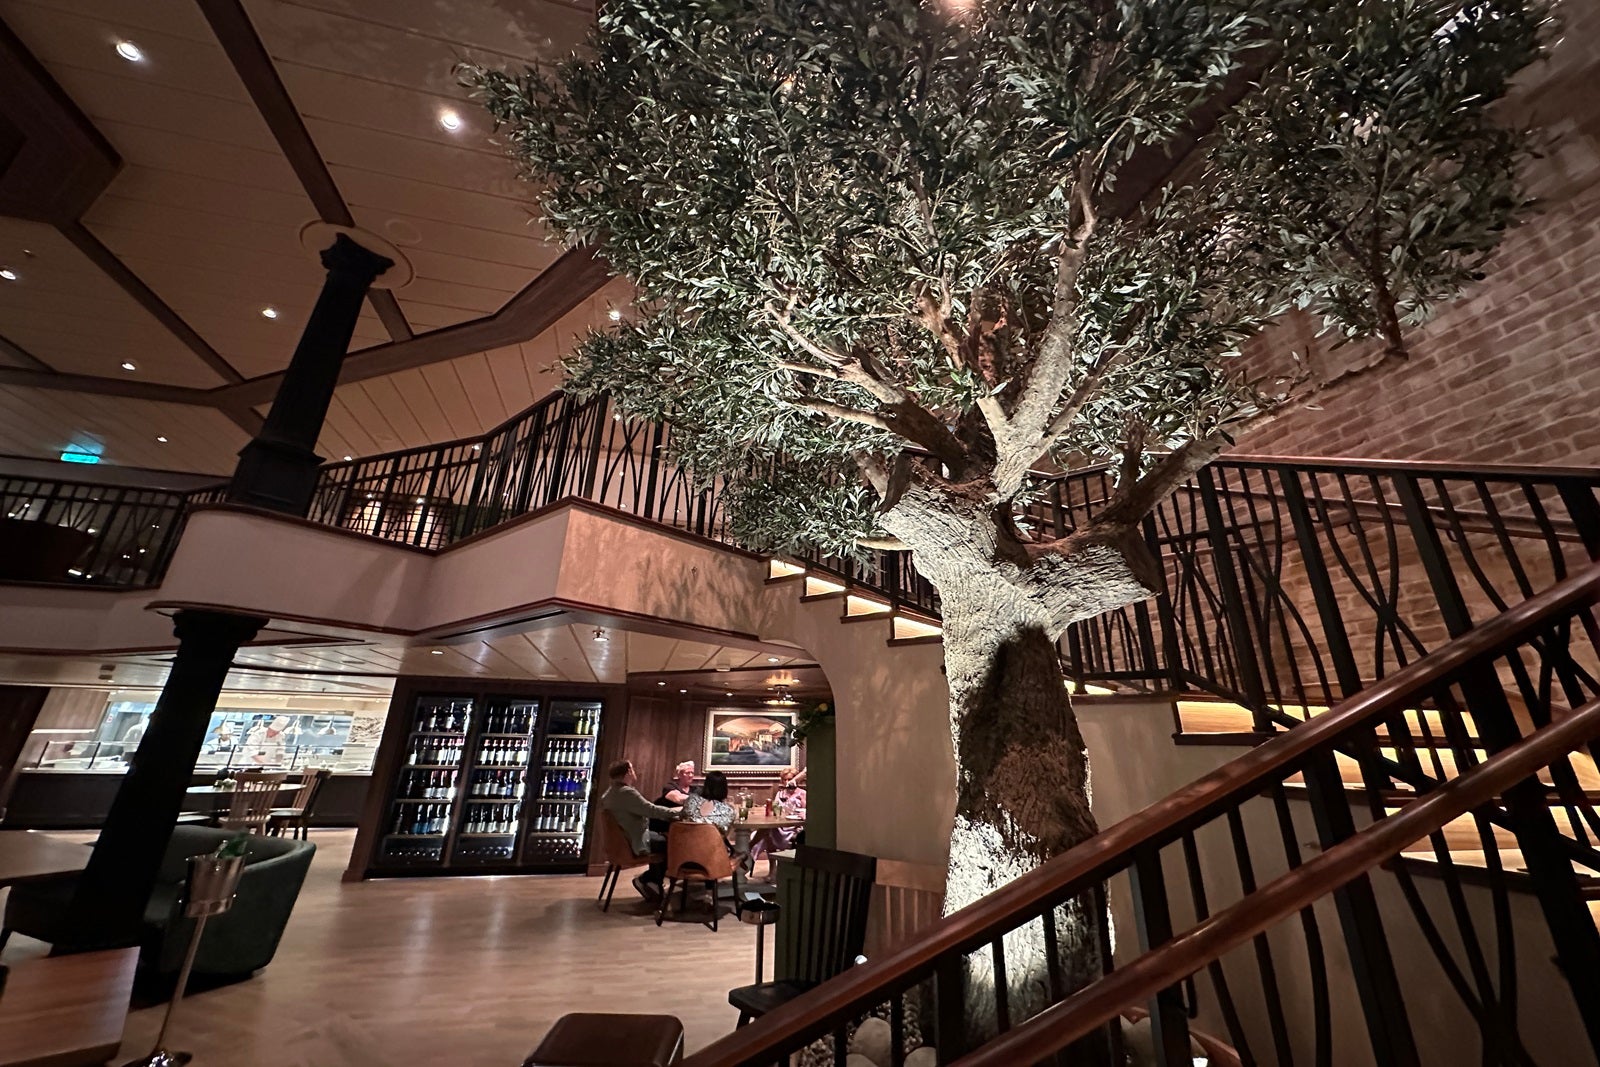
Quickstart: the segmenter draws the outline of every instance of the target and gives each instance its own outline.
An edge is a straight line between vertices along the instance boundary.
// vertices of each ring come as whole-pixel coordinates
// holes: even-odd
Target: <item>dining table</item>
[[[783,828],[799,828],[805,825],[804,811],[792,814],[777,810],[770,814],[763,807],[752,809],[748,816],[736,815],[730,826],[731,839],[740,865],[747,879],[753,874],[754,863],[750,855],[751,843],[754,835],[763,830]]]
[[[235,788],[227,787],[220,788],[213,784],[192,786],[185,790],[185,796],[203,798],[197,803],[202,804],[210,802],[212,812],[220,812],[231,806],[231,799],[237,791]],[[278,786],[278,792],[299,790],[301,783],[297,781],[286,781]]]

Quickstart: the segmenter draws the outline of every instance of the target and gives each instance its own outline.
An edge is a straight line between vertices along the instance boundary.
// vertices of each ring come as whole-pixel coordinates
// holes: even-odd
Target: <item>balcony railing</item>
[[[0,569],[8,580],[129,588],[155,585],[166,568],[189,506],[222,498],[220,486],[186,493],[30,477],[4,477],[0,479],[0,535],[7,545]]]
[[[1600,556],[1600,470],[1227,456],[1199,473],[1143,522],[1146,542],[1165,566],[1165,594],[1070,627],[1059,644],[1064,673],[1073,680],[1151,690],[1209,692],[1252,707],[1261,731],[1283,724],[1285,706],[1319,707],[1356,692]],[[309,516],[313,521],[434,551],[570,498],[583,499],[688,533],[733,544],[718,484],[697,484],[671,458],[671,428],[618,416],[604,397],[582,402],[559,392],[483,436],[325,466]],[[116,586],[149,585],[160,578],[187,507],[220,497],[220,488],[189,495],[68,482],[0,480],[1,515],[76,530],[85,547],[59,580]],[[938,596],[904,552],[869,552],[856,559],[814,555],[805,562],[904,612],[938,616]],[[1061,477],[1040,477],[1018,519],[1022,528],[1058,538],[1086,523],[1115,491],[1112,471],[1093,467]]]

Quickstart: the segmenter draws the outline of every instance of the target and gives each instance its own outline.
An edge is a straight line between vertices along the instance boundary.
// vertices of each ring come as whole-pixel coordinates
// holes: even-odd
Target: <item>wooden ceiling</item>
[[[297,242],[300,227],[315,219],[361,226],[399,245],[415,267],[416,279],[364,308],[320,449],[329,458],[389,451],[480,432],[522,409],[556,385],[548,369],[573,341],[632,296],[586,253],[562,253],[531,215],[531,196],[452,73],[461,59],[512,67],[567,51],[581,40],[592,18],[591,4],[533,0],[0,0],[0,149],[15,128],[15,167],[0,150],[0,258],[17,280],[0,280],[0,453],[52,457],[70,445],[97,447],[108,462],[225,474],[269,403],[321,284],[322,272]],[[138,62],[118,54],[121,41],[138,47]],[[447,110],[460,120],[453,130],[439,121]]]
[[[266,641],[292,639],[294,643],[252,645],[240,651],[226,684],[231,690],[369,695],[390,692],[394,678],[400,675],[495,678],[647,686],[658,680],[699,691],[720,688],[752,695],[782,684],[797,692],[826,691],[826,681],[803,650],[738,648],[690,635],[676,636],[573,623],[442,644],[408,645],[395,640],[353,641],[311,641],[287,631],[267,630]],[[171,662],[169,651],[98,656],[50,656],[0,655],[0,676],[20,684],[162,686]]]

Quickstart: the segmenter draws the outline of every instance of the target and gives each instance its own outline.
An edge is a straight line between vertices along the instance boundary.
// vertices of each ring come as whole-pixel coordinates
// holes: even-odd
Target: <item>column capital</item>
[[[319,257],[323,267],[331,274],[355,281],[364,286],[369,284],[396,264],[394,260],[364,246],[344,233],[339,233],[328,247],[322,250]]]
[[[180,642],[191,643],[201,649],[226,649],[229,660],[238,647],[254,639],[268,620],[258,616],[203,609],[180,609],[173,617],[174,634]]]

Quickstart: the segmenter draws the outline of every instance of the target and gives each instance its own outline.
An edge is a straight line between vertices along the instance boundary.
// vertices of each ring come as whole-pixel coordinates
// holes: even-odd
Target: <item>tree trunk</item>
[[[1088,529],[1050,547],[1018,544],[1001,510],[914,486],[883,517],[883,525],[912,548],[918,569],[940,590],[952,737],[957,765],[957,799],[944,911],[953,913],[1095,834],[1088,758],[1057,657],[1055,641],[1069,624],[1148,597],[1154,569],[1141,543],[1121,528]],[[1032,922],[1004,938],[1004,991],[998,990],[995,956],[981,951],[968,959],[964,1043],[971,1047],[998,1031],[1001,1000],[1011,1024],[1019,1023],[1100,975],[1102,955],[1110,943],[1109,919],[1099,889],[1056,910],[1053,923]],[[1092,1040],[1072,1049],[1071,1062],[1100,1066],[1110,1062],[1107,1040]],[[944,1048],[943,1055],[959,1055],[962,1049]]]
[[[957,803],[948,865],[945,912],[950,913],[990,893],[1098,832],[1092,811],[1088,757],[1050,635],[1036,625],[1017,625],[991,611],[946,599],[944,635],[946,666],[950,689],[951,727],[957,762]],[[1004,937],[1002,957],[1005,974],[1004,1000],[1010,1023],[1022,1021],[1099,976],[1109,917],[1094,902],[1095,894],[1056,910],[1052,930],[1036,921]],[[966,996],[967,1043],[974,1045],[999,1031],[996,963],[992,953],[978,953],[968,961]],[[1074,1062],[1103,1065],[1102,1044],[1077,1049]]]

